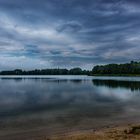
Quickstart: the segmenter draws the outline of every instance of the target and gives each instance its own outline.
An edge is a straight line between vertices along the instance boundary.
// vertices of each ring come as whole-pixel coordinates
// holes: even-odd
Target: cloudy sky
[[[91,69],[95,64],[117,63],[121,63],[140,59],[140,0],[0,0],[0,70],[20,68],[26,69],[43,68],[64,68],[79,67],[87,69]]]

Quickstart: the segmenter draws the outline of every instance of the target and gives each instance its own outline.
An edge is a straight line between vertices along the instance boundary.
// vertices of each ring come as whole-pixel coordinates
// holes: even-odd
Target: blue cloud
[[[91,69],[93,65],[100,64],[110,63],[114,62],[117,63],[140,59],[139,53],[140,53],[139,48],[140,40],[139,42],[140,22],[140,4],[139,0],[93,0],[72,0],[68,1],[64,0],[42,0],[38,1],[30,0],[14,0],[10,1],[0,0],[0,55],[3,62],[0,62],[0,69],[8,69],[19,67],[16,60],[19,56],[20,62],[25,69],[29,69],[34,67],[38,68],[51,67],[72,67],[77,66],[86,67],[86,69]],[[32,67],[30,63],[35,63]],[[8,62],[11,62],[10,66]]]

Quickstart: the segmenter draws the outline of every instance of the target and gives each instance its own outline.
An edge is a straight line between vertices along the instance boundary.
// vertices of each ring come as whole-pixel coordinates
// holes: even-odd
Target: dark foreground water
[[[140,122],[140,78],[136,77],[99,77],[77,76],[57,76],[35,77],[33,76],[29,77],[0,77],[0,137],[8,135],[16,135],[19,133],[41,132],[45,132],[47,135],[63,133],[76,130],[82,130],[95,129],[121,123],[130,123],[136,121]]]

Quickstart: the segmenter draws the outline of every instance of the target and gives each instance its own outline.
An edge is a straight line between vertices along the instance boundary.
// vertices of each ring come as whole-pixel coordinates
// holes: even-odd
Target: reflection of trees
[[[77,84],[82,82],[82,80],[78,79],[74,79],[76,80],[69,80],[72,82]]]
[[[0,79],[5,80],[14,80],[15,82],[19,82],[23,80],[25,78],[19,77],[15,77],[11,78],[7,77],[1,77]]]
[[[92,81],[95,86],[105,86],[111,88],[124,88],[131,89],[133,91],[140,90],[140,82],[138,81],[124,81],[110,80],[105,80],[96,79],[92,80]]]
[[[52,78],[48,78],[50,77],[45,78],[37,77],[11,77],[13,78],[5,77],[1,77],[0,79],[3,80],[9,80],[7,81],[11,80],[17,82],[22,82],[24,79],[24,81],[27,80],[32,80],[36,82],[42,82],[49,83],[47,82],[52,83],[65,83],[69,82],[73,83],[78,84],[82,83],[83,80],[79,79],[64,79],[54,78],[56,77]]]

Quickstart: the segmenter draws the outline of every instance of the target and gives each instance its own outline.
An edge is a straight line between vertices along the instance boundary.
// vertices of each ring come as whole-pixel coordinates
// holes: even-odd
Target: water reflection
[[[132,118],[136,117],[140,117],[140,113],[139,109],[140,105],[139,101],[140,97],[139,91],[140,87],[140,81],[123,81],[91,79],[82,79],[78,78],[72,79],[66,77],[60,78],[54,77],[52,78],[2,78],[0,80],[0,130],[3,130],[3,127],[9,130],[14,129],[22,131],[24,129],[28,129],[41,127],[45,127],[51,131],[56,129],[61,131],[62,129],[66,130],[67,129],[87,129],[112,123]],[[112,122],[109,121],[112,120]]]
[[[132,89],[130,90],[135,91],[140,90],[140,81],[125,81],[111,80],[106,80],[94,79],[92,80],[93,84],[93,85],[98,86],[105,86],[111,88],[121,88]]]

